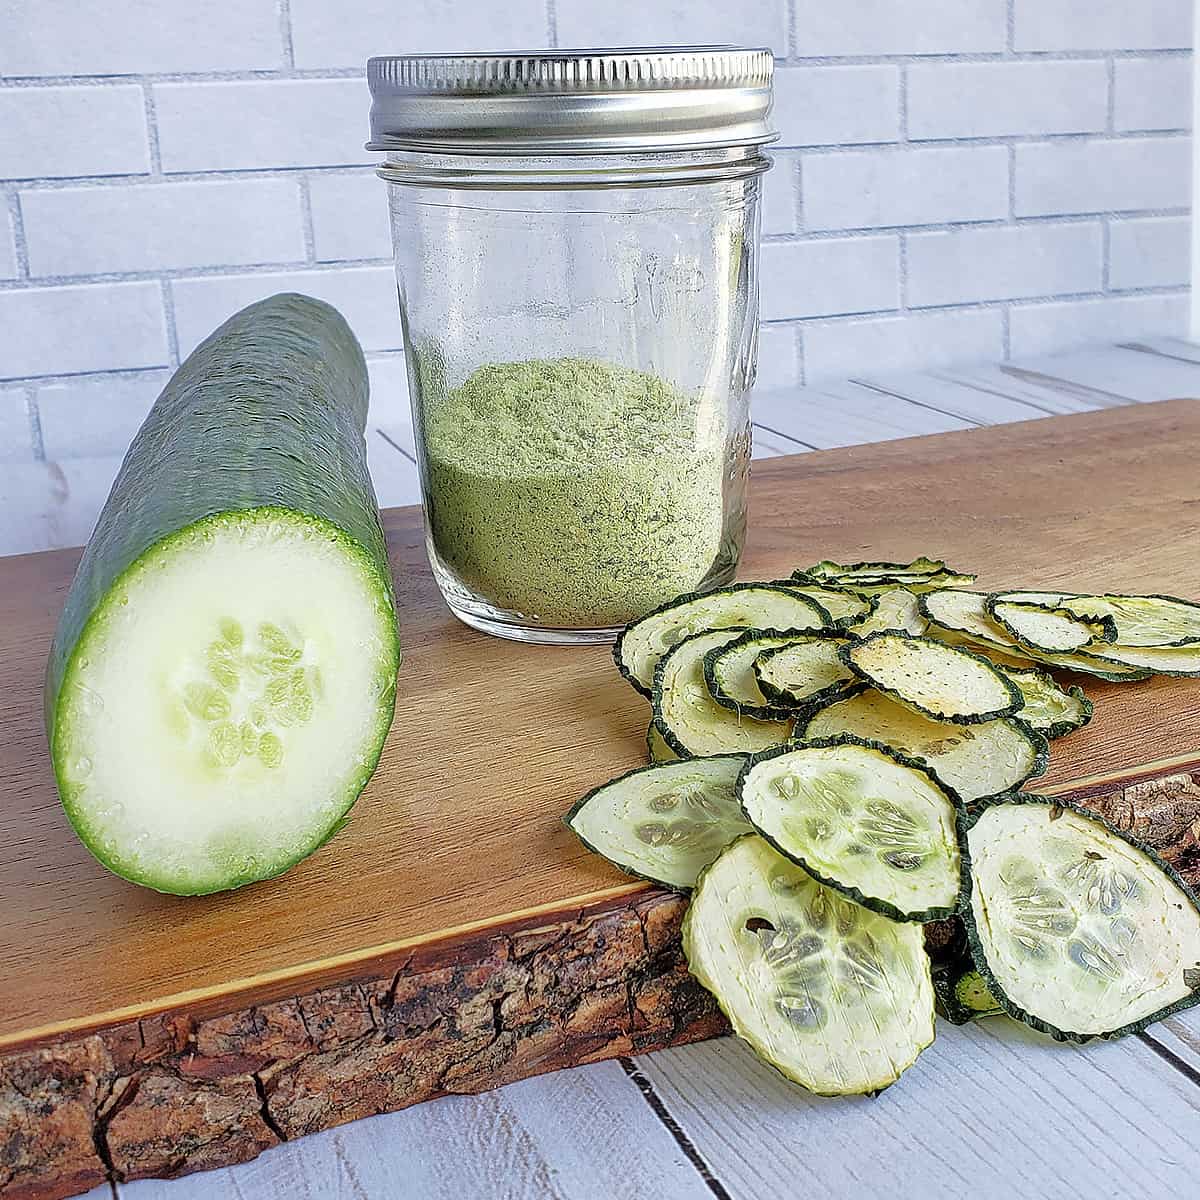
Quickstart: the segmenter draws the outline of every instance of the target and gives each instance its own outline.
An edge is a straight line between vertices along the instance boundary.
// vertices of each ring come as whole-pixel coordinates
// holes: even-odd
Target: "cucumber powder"
[[[455,389],[422,387],[427,519],[433,550],[445,568],[488,603],[545,626],[619,626],[683,592],[725,581],[733,572],[745,514],[740,504],[726,515],[723,488],[726,453],[725,406],[684,392],[653,374],[581,357],[484,364]]]

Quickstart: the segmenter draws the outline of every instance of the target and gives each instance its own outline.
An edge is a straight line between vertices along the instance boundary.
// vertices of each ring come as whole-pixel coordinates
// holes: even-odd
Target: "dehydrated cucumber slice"
[[[646,742],[648,759],[651,764],[675,761],[680,757],[667,744],[654,724],[652,720],[647,729]]]
[[[1176,676],[1200,676],[1200,644],[1193,643],[1177,647],[1128,647],[1120,645],[1095,646],[1071,656],[1082,664],[1071,668],[1085,671],[1091,669],[1093,673],[1108,672],[1124,667],[1138,673],[1143,677],[1149,673]]]
[[[846,630],[862,638],[872,633],[888,630],[897,630],[915,635],[925,635],[929,622],[920,611],[918,595],[906,588],[894,587],[878,593],[874,611],[863,619],[848,626]]]
[[[886,588],[898,585],[917,591],[933,586],[943,588],[971,582],[976,576],[957,572],[943,561],[920,557],[909,563],[872,561],[844,564],[825,560],[797,574],[804,574],[819,580],[861,589]]]
[[[755,662],[763,652],[788,646],[796,636],[775,631],[749,630],[727,645],[710,650],[705,656],[703,667],[705,681],[710,694],[717,703],[736,712],[763,720],[789,719],[795,705],[778,703],[761,690],[755,674]]]
[[[780,586],[784,586],[790,591],[814,600],[827,612],[834,626],[842,627],[865,618],[872,612],[876,604],[875,597],[857,592],[848,587],[835,586],[798,574],[791,579],[775,581]]]
[[[831,701],[841,696],[856,683],[857,677],[841,660],[838,650],[848,642],[846,637],[833,635],[828,631],[819,631],[794,639],[786,646],[765,651],[754,663],[754,672],[763,695],[776,704],[797,709],[811,708]]]
[[[949,588],[920,596],[921,611],[930,621],[929,636],[948,644],[965,645],[989,655],[1002,655],[1011,660],[1025,659],[1026,664],[1036,662],[1091,675],[1111,681],[1135,681],[1147,677],[1154,672],[1143,667],[1125,665],[1108,658],[1102,659],[1092,654],[1049,653],[1019,646],[1003,629],[989,618],[986,609],[987,594]],[[1026,593],[1021,596],[1049,596],[1049,593]]]
[[[860,693],[835,702],[813,714],[798,735],[804,738],[825,738],[847,733],[863,739],[878,741],[926,762],[942,782],[967,803],[1014,789],[1029,778],[1045,773],[1049,748],[1043,735],[1013,717],[968,726],[935,722],[895,702],[875,690],[864,688]]]
[[[816,601],[779,584],[744,583],[708,592],[681,596],[627,626],[614,645],[614,659],[621,674],[643,695],[651,696],[656,667],[665,653],[685,638],[700,632],[736,627],[787,630],[803,630],[826,627],[831,623],[828,614]]]
[[[1005,593],[1003,599],[1026,599],[1038,596],[1044,604],[1052,602],[1084,618],[1109,617],[1114,621],[1116,630],[1115,641],[1123,646],[1181,646],[1200,642],[1200,603],[1166,595],[1144,594],[1118,595]]]
[[[885,631],[845,645],[839,652],[843,662],[869,684],[900,703],[931,719],[971,725],[1013,714],[1022,705],[1021,691],[984,656],[963,648],[949,646],[932,639]]]
[[[984,603],[989,616],[1019,645],[1034,651],[1053,653],[1070,653],[1098,642],[1113,642],[1116,636],[1116,627],[1111,618],[1086,620],[1063,608],[1029,602],[1008,600],[992,595]]]
[[[683,923],[682,940],[690,971],[715,998],[737,1032],[761,1058],[790,1079],[819,1095],[875,1093],[893,1083],[934,1039],[934,995],[920,925],[894,922],[845,898],[775,852],[763,839],[750,834],[733,843],[702,873]]]
[[[743,756],[720,756],[685,760],[638,768],[589,792],[569,812],[564,821],[588,848],[598,853],[621,870],[679,891],[693,888],[697,876],[731,841],[752,829],[740,810],[736,792],[737,778],[746,761]]]
[[[735,712],[717,703],[708,692],[704,677],[704,657],[712,649],[728,645],[746,631],[742,629],[722,629],[694,635],[679,643],[663,657],[656,668],[652,700],[655,726],[668,746],[681,757],[750,753],[786,742],[792,731],[792,721],[761,721]]]
[[[953,915],[959,900],[963,877],[956,825],[963,806],[920,764],[883,745],[845,737],[767,752],[748,759],[736,786],[742,809],[756,830],[778,850],[821,881],[867,907],[899,921],[929,921]]]
[[[1062,1041],[1127,1035],[1200,1000],[1200,909],[1180,879],[1147,849],[1094,816],[1061,801],[1041,796],[1019,795],[994,802],[969,821],[966,839],[974,877],[969,904],[963,912],[973,956],[991,991],[1009,1014]]]
[[[1036,668],[999,667],[1021,690],[1024,703],[1015,716],[1038,730],[1051,740],[1065,735],[1087,724],[1092,719],[1093,705],[1077,685],[1065,689],[1046,673]]]

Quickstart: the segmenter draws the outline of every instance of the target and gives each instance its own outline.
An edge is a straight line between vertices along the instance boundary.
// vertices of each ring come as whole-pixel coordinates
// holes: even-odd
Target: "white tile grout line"
[[[302,174],[299,179],[300,204],[301,210],[302,230],[305,248],[305,258],[307,264],[313,265],[317,263],[315,248],[315,235],[310,186],[308,177]]]
[[[1004,54],[1006,58],[1012,58],[1016,55],[1015,46],[1016,15],[1015,10],[1016,0],[1007,0],[1005,17],[1006,33],[1006,46]]]
[[[552,48],[558,48],[559,43],[557,21],[557,7],[556,0],[546,0],[547,45]]]
[[[45,461],[45,451],[39,411],[37,400],[37,387],[32,384],[25,386],[26,414],[30,444],[33,461],[38,462]]]
[[[278,0],[278,12],[281,41],[285,70],[290,73],[295,70],[295,64],[293,31],[291,21],[290,0]]]

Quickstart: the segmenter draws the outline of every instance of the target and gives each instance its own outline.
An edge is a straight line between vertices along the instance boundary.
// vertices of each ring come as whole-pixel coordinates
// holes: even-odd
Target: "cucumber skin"
[[[221,514],[263,509],[263,516],[297,514],[323,525],[359,559],[396,624],[396,603],[376,497],[367,467],[365,434],[369,389],[365,358],[351,329],[336,308],[310,297],[287,292],[252,304],[233,315],[192,352],[168,382],[130,446],[73,578],[50,650],[44,694],[47,734],[56,776],[61,778],[56,733],[59,699],[78,647],[114,585],[149,552],[204,521],[219,526]],[[68,819],[89,849],[103,862],[77,815],[66,805]],[[344,813],[296,861],[318,848],[341,825]],[[395,710],[391,690],[378,751]],[[393,670],[400,665],[399,631],[393,640]],[[378,750],[362,779],[364,787],[377,762]],[[137,879],[164,891],[162,881]]]

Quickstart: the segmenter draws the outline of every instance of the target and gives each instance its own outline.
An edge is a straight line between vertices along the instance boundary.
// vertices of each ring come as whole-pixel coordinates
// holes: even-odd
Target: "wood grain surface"
[[[40,692],[44,657],[77,554],[67,550],[0,561],[0,894],[10,918],[0,929],[0,1046],[16,1046],[206,999],[219,1007],[333,981],[434,938],[603,902],[642,891],[584,850],[559,822],[579,793],[640,760],[647,707],[616,675],[605,648],[530,648],[489,638],[459,625],[439,602],[424,556],[418,509],[389,510],[386,521],[401,610],[404,651],[395,721],[380,765],[345,833],[285,877],[230,895],[184,900],[157,895],[109,876],[72,836],[58,804],[44,747]],[[771,460],[757,469],[745,577],[770,577],[821,556],[900,557],[931,550],[981,571],[981,583],[1148,590],[1200,596],[1200,402],[1179,401]],[[1191,681],[1159,679],[1140,685],[1088,685],[1099,710],[1093,725],[1056,747],[1046,784],[1070,784],[1192,754],[1200,747],[1200,687]]]

